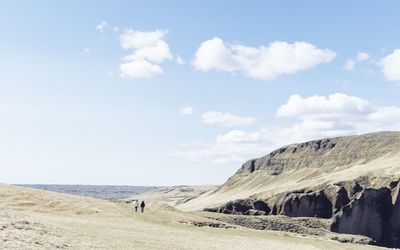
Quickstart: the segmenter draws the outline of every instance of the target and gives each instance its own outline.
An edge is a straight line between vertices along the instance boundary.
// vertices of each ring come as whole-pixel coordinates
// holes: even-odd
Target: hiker
[[[143,200],[140,205],[141,209],[142,214],[144,211],[145,203]]]
[[[133,201],[133,205],[135,209],[135,213],[136,212],[138,211],[138,207],[139,205],[138,200],[134,200],[136,201]]]

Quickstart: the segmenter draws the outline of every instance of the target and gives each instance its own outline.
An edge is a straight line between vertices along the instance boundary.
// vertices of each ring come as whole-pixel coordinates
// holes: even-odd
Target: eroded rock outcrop
[[[261,216],[259,215],[284,215],[290,217],[308,217],[323,218],[327,219],[332,218],[332,223],[330,227],[332,232],[367,236],[373,240],[370,243],[388,247],[400,247],[400,183],[385,180],[381,183],[390,183],[386,187],[378,188],[364,187],[355,181],[354,183],[344,182],[331,185],[315,191],[311,190],[295,190],[291,192],[278,194],[270,199],[262,200],[255,200],[252,198],[232,201],[216,208],[210,208],[204,209],[205,211],[229,214]],[[376,183],[377,179],[371,179]],[[394,183],[397,184],[393,189]]]
[[[280,217],[294,220],[300,217],[313,217],[318,220],[328,219],[331,224],[330,229],[334,232],[366,236],[378,245],[390,247],[400,247],[400,132],[379,132],[357,136],[330,138],[289,145],[278,149],[262,157],[245,162],[239,170],[224,184],[210,194],[214,199],[222,197],[225,202],[228,193],[232,196],[232,200],[219,207],[204,209],[208,211],[231,214],[248,215],[276,215]],[[250,197],[246,198],[241,193],[241,188],[248,189],[244,193],[248,194],[250,190],[254,192]]]
[[[318,191],[309,193],[301,194],[291,194],[284,200],[283,205],[282,214],[291,217],[309,217],[330,218],[332,215],[332,203],[326,196],[323,191]]]
[[[213,212],[215,212],[227,214],[232,214],[253,215],[265,215],[269,214],[271,210],[265,201],[257,200],[253,201],[249,200],[236,200],[227,203],[219,207],[215,208],[205,208],[204,211]]]
[[[391,214],[389,220],[389,224],[387,228],[387,241],[385,245],[386,246],[391,247],[395,247],[400,248],[400,194],[399,196],[400,189],[400,185],[399,185],[392,190],[392,202],[393,206],[391,212]]]
[[[324,186],[317,190],[308,190],[304,189],[291,191],[277,194],[265,200],[256,200],[252,196],[247,199],[242,199],[229,202],[217,208],[206,208],[205,211],[230,214],[275,215],[285,215],[289,217],[308,217],[331,218],[333,214],[343,206],[349,203],[350,201],[347,190],[342,186],[332,185]],[[261,211],[259,212],[248,212],[248,210]]]
[[[337,213],[341,208],[350,202],[348,192],[343,186],[339,186],[334,197],[333,198],[333,213]]]
[[[294,170],[306,168],[317,168],[325,171],[329,171],[337,167],[361,162],[365,163],[392,151],[400,146],[399,133],[393,132],[382,132],[363,135],[320,139],[302,143],[289,145],[273,151],[267,155],[260,158],[250,160],[244,163],[236,174],[241,175],[247,175],[258,170],[263,170],[267,172],[271,175],[278,175],[287,170]]]
[[[372,238],[380,245],[386,245],[387,239],[386,237],[387,227],[392,209],[392,198],[390,189],[386,188],[375,189],[369,188],[359,193],[349,204],[341,208],[341,210],[334,217],[331,229],[332,231],[340,233],[355,234],[364,235]]]

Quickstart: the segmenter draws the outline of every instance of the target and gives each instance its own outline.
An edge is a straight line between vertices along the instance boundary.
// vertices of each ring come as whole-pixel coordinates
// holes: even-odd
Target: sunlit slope
[[[191,221],[203,221],[208,219],[197,213],[186,213],[164,206],[153,206],[147,207],[145,213],[134,213],[131,206],[89,198],[4,185],[0,185],[0,249],[239,249],[291,249],[295,248],[308,249],[375,249],[372,247],[338,243],[323,239],[299,237],[295,235],[253,230],[245,228],[218,228],[190,226]]]
[[[14,210],[38,212],[43,213],[66,214],[66,215],[73,214],[99,214],[109,216],[115,216],[123,214],[125,212],[116,204],[103,200],[80,196],[72,195],[61,193],[13,186],[0,184],[0,207]]]
[[[385,178],[392,176],[400,176],[400,132],[379,132],[363,135],[332,138],[317,140],[298,144],[294,144],[278,149],[263,157],[248,161],[231,177],[221,186],[205,193],[194,199],[179,205],[178,208],[185,210],[200,210],[204,208],[219,205],[231,200],[248,197],[255,194],[266,197],[277,193],[330,183],[335,183],[346,180],[352,180],[363,176]]]

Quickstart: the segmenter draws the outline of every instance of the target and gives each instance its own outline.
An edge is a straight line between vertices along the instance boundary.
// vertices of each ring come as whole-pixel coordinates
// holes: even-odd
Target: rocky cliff
[[[208,206],[203,210],[228,214],[253,215],[282,215],[290,217],[311,217],[329,219],[331,232],[361,235],[369,237],[378,245],[390,247],[400,247],[400,200],[399,196],[400,184],[400,132],[378,132],[364,135],[332,138],[318,140],[286,146],[276,150],[267,155],[260,158],[247,161],[225,184],[205,195],[202,199],[214,202],[214,206]],[[228,202],[217,204],[218,197]]]
[[[236,175],[247,175],[255,171],[263,170],[272,175],[278,175],[285,171],[302,169],[307,168],[317,168],[325,172],[329,172],[341,166],[366,163],[389,153],[398,151],[400,147],[400,132],[381,132],[379,133],[374,133],[358,136],[352,136],[322,139],[286,146],[278,149],[261,158],[250,160],[243,164],[241,168],[237,171]]]

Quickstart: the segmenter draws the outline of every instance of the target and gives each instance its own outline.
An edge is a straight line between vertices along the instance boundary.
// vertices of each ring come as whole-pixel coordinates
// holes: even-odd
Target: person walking
[[[142,214],[144,211],[145,206],[145,202],[143,200],[140,205],[141,209]]]
[[[135,210],[136,213],[138,210],[139,204],[138,200],[135,200],[133,203]]]

